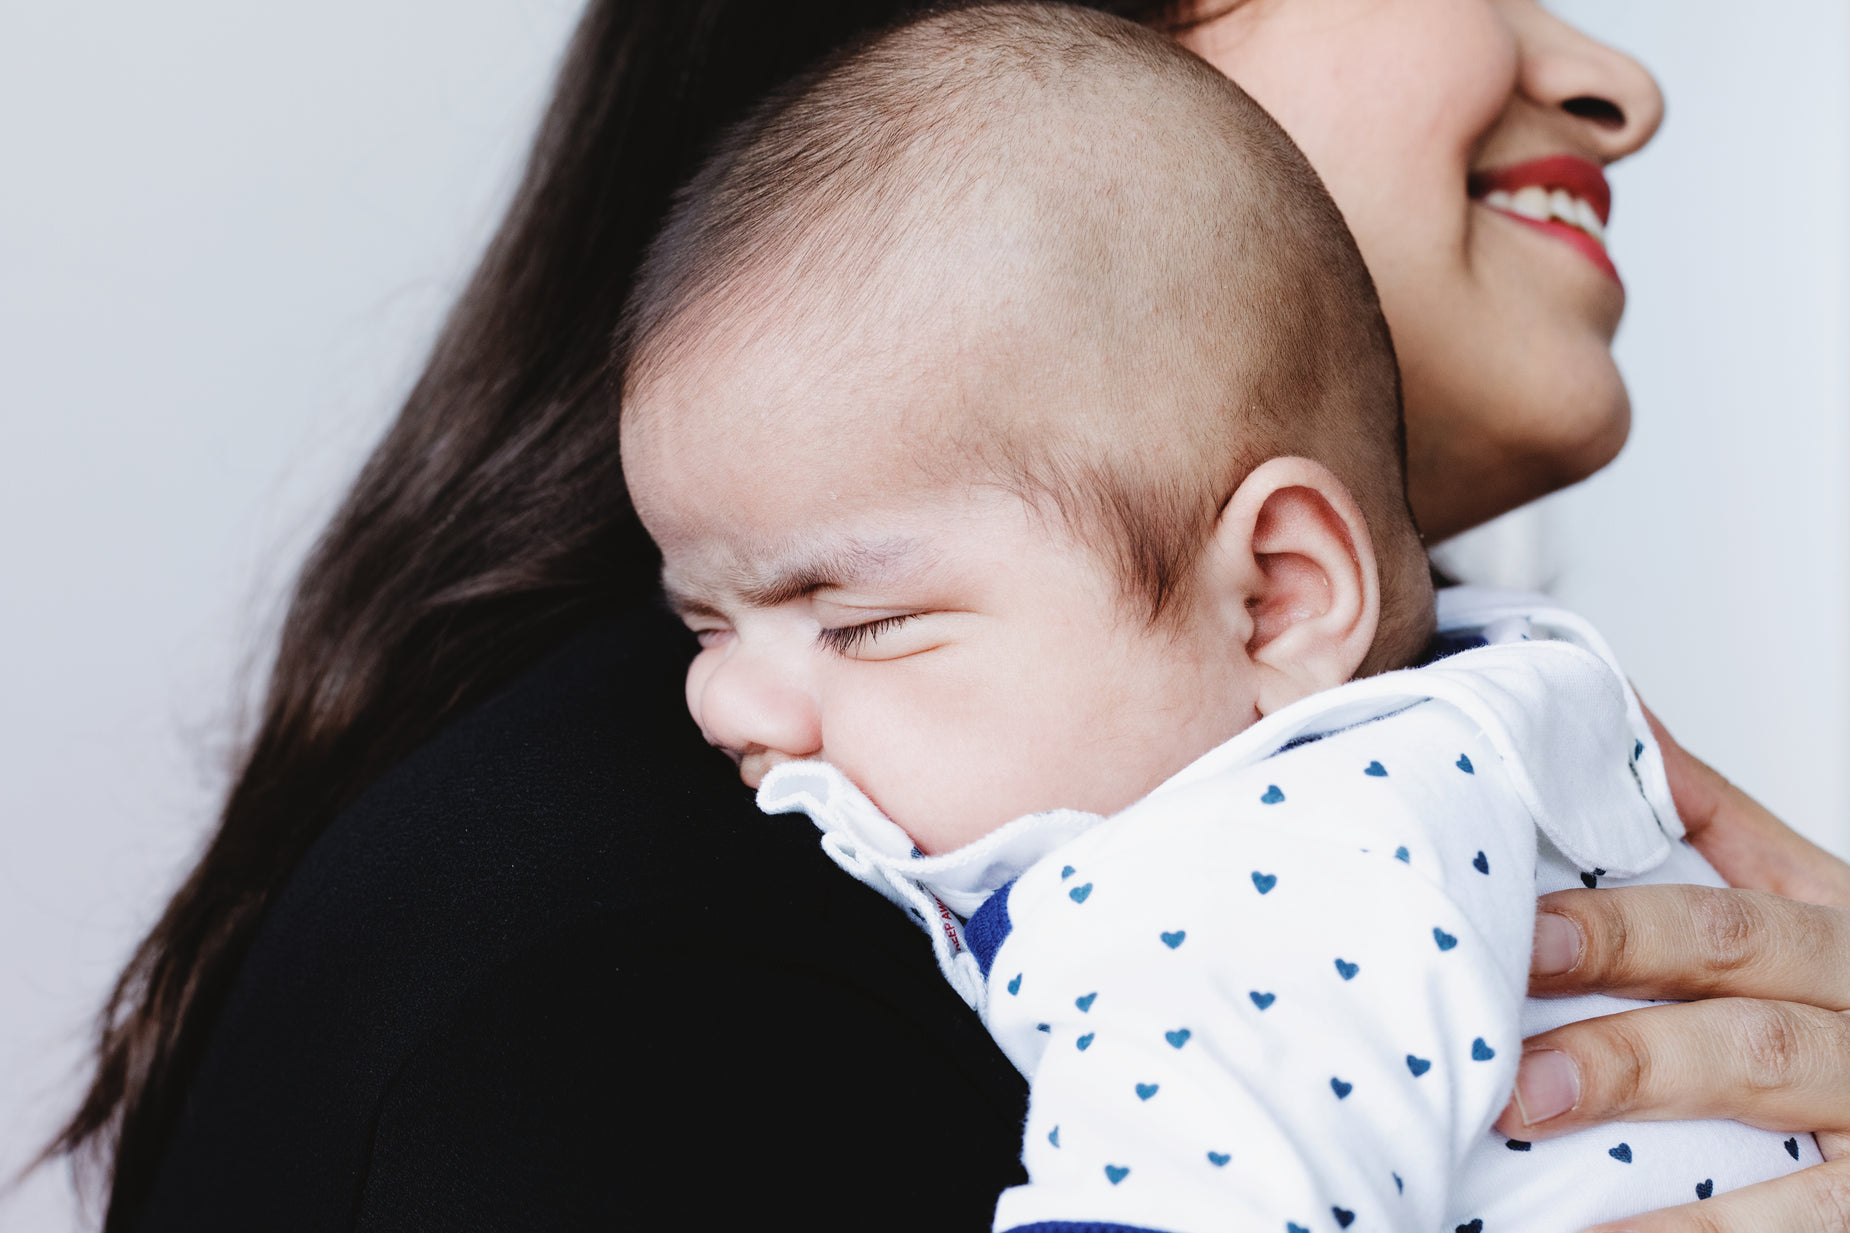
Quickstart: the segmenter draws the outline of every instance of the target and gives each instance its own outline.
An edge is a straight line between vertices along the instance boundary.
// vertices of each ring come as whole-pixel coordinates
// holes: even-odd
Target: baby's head
[[[624,466],[638,512],[663,551],[667,593],[703,643],[688,678],[688,706],[709,740],[733,753],[750,785],[779,760],[821,757],[840,768],[929,852],[950,851],[1020,814],[1063,806],[1112,813],[1268,712],[1358,674],[1408,663],[1430,633],[1431,597],[1423,553],[1405,501],[1396,364],[1369,277],[1340,217],[1307,163],[1268,116],[1224,77],[1153,32],[1094,12],[1038,4],[966,9],[929,17],[852,50],[769,100],[731,134],[681,197],[639,276],[619,346]]]

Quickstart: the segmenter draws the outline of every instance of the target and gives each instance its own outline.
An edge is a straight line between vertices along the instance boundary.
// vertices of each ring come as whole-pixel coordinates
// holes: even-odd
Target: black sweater
[[[597,624],[399,765],[335,820],[294,874],[266,920],[212,1039],[140,1229],[207,1231],[719,1228],[785,1217],[797,1228],[985,1230],[997,1192],[1015,1181],[1025,1086],[937,972],[926,936],[896,909],[829,863],[807,818],[761,816],[725,758],[704,745],[685,713],[681,683],[691,644],[672,618],[646,609]]]

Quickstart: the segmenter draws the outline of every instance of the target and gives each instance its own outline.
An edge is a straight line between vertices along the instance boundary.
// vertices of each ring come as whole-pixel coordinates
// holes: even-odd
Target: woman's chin
[[[1409,499],[1427,541],[1443,540],[1593,475],[1615,459],[1628,439],[1631,421],[1629,395],[1609,357],[1603,365],[1587,366],[1589,378],[1569,388],[1528,386],[1525,397],[1512,397],[1510,390],[1460,392],[1438,404],[1410,374],[1406,387]],[[1479,408],[1496,405],[1504,412],[1493,422],[1485,423]]]
[[[1610,351],[1609,331],[1568,337],[1551,353],[1536,347],[1526,397],[1513,402],[1506,449],[1545,485],[1539,496],[1584,480],[1613,461],[1625,445],[1631,429],[1631,405],[1628,391]]]
[[[1557,432],[1542,457],[1556,467],[1549,492],[1580,482],[1607,466],[1618,456],[1629,438],[1631,415],[1629,396],[1623,384],[1616,381],[1611,394],[1599,404],[1583,407],[1573,426],[1579,430],[1576,436]]]

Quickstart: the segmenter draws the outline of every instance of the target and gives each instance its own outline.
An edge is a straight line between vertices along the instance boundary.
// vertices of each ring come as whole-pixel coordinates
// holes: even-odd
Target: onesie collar
[[[1503,759],[1510,782],[1544,834],[1579,868],[1632,877],[1660,864],[1683,831],[1668,790],[1661,752],[1610,649],[1588,623],[1542,596],[1459,586],[1438,592],[1438,629],[1447,646],[1474,646],[1418,668],[1385,673],[1311,696],[1256,723],[1176,774],[1153,792],[1160,795],[1207,777],[1241,769],[1328,734],[1432,700],[1451,706],[1479,727]],[[956,922],[1035,862],[1105,819],[1098,814],[1062,809],[1024,816],[953,852],[928,857],[847,778],[826,762],[784,762],[766,774],[757,801],[766,813],[805,812],[823,834],[823,847],[844,869],[912,912],[940,946],[962,953]]]

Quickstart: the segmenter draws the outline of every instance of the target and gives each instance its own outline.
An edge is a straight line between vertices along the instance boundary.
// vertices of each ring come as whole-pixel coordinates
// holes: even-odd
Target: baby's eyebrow
[[[692,592],[678,586],[664,574],[661,583],[667,604],[674,614],[684,620],[696,617],[715,619],[722,619],[722,615],[717,608]]]
[[[722,589],[750,608],[771,608],[828,588],[862,585],[888,577],[917,560],[918,541],[893,538],[874,541],[852,540],[825,548],[813,548],[787,554],[784,558],[734,572]],[[706,588],[686,584],[665,569],[662,582],[669,604],[680,616],[723,616]]]
[[[751,607],[773,607],[824,589],[859,585],[890,576],[917,554],[917,541],[895,538],[874,541],[851,540],[821,549],[811,549],[770,564],[741,581],[737,588],[740,598]]]

